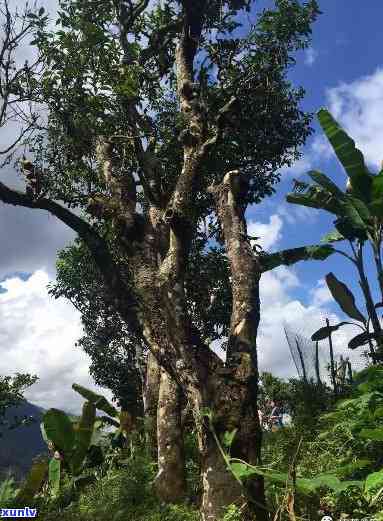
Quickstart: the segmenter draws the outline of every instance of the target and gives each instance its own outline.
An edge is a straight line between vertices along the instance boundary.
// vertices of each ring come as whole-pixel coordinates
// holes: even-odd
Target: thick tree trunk
[[[217,521],[222,519],[226,509],[230,504],[234,504],[240,507],[246,502],[243,489],[226,466],[225,462],[214,439],[210,435],[207,442],[206,453],[202,458],[201,465],[203,492],[201,508],[201,513],[202,521]]]
[[[178,502],[184,498],[186,493],[186,483],[183,436],[181,420],[181,414],[180,389],[177,383],[170,377],[166,371],[162,369],[161,376],[157,416],[158,471],[157,475],[154,482],[154,487],[158,496],[162,501],[172,503]]]

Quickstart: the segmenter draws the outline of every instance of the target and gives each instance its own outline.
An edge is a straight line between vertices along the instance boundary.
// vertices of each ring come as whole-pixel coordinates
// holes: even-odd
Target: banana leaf
[[[294,193],[294,192],[287,194],[286,198],[287,202],[318,209],[323,209],[333,214],[338,215],[341,211],[341,202],[339,198],[335,196],[330,192],[316,185],[310,185],[305,193]]]
[[[308,175],[318,184],[327,191],[331,193],[338,198],[341,199],[346,195],[331,179],[321,172],[316,170],[308,171]]]
[[[362,314],[357,308],[355,303],[355,299],[351,291],[347,287],[347,286],[336,278],[334,274],[330,272],[325,278],[329,289],[333,297],[342,309],[349,317],[354,319],[365,324],[366,320]]]
[[[94,404],[87,401],[83,406],[82,415],[79,422],[79,426],[75,434],[75,447],[69,462],[73,474],[77,476],[81,470],[90,445],[93,433],[96,414],[96,408]]]
[[[314,341],[319,341],[329,337],[332,332],[334,332],[339,329],[342,325],[346,325],[347,324],[352,325],[352,323],[344,321],[335,325],[327,327],[327,326],[323,327],[319,329],[311,336],[311,340]]]
[[[63,453],[66,459],[71,453],[74,447],[75,439],[75,433],[72,422],[65,412],[57,409],[49,409],[43,416],[43,420],[46,436],[50,440],[52,441],[56,449]]]
[[[91,390],[79,385],[74,383],[72,384],[72,388],[87,400],[95,405],[98,410],[100,410],[113,417],[119,417],[119,413],[117,409],[103,396],[96,393]]]
[[[378,175],[374,176],[372,180],[372,199],[369,207],[373,215],[378,217],[383,218],[383,170]]]
[[[322,243],[331,243],[345,240],[346,238],[336,229],[335,229],[324,236],[321,240]]]
[[[334,248],[330,245],[326,244],[321,244],[317,245],[313,245],[284,250],[271,254],[265,254],[260,257],[261,271],[264,272],[275,268],[282,265],[291,265],[303,260],[323,260],[335,252]]]
[[[56,497],[60,492],[61,470],[61,460],[57,458],[52,458],[49,463],[49,480],[50,488],[52,496]]]
[[[371,202],[372,177],[366,167],[363,155],[360,150],[356,148],[355,142],[348,135],[326,109],[320,109],[317,114],[319,122],[334,151],[350,179],[353,194],[367,203]]]
[[[363,333],[357,335],[350,340],[348,344],[348,348],[351,349],[355,349],[368,343],[369,339],[373,339],[376,335],[367,332],[363,332]]]

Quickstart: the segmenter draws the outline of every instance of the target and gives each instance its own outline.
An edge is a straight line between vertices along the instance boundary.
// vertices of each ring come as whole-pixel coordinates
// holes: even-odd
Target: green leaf
[[[383,217],[383,170],[377,175],[372,177],[372,199],[369,207],[371,211],[375,216],[379,217]]]
[[[302,194],[294,193],[289,193],[286,197],[287,202],[300,205],[318,209],[323,209],[333,214],[338,215],[341,210],[340,204],[340,200],[328,191],[323,189],[318,186],[311,185],[308,189],[306,193]]]
[[[362,429],[359,435],[361,438],[368,439],[376,441],[383,441],[383,428],[376,428],[372,429]]]
[[[329,337],[331,333],[337,330],[343,325],[347,324],[352,325],[352,323],[344,321],[333,326],[329,326],[329,327],[326,326],[319,329],[311,336],[311,340],[314,341],[319,341]]]
[[[262,265],[262,272],[268,271],[282,265],[288,266],[304,260],[324,260],[334,253],[336,252],[331,245],[324,244],[322,245],[316,245],[294,248],[280,251],[275,253],[262,255],[261,261]]]
[[[47,438],[52,441],[56,449],[63,453],[64,457],[70,455],[74,447],[75,439],[75,434],[72,422],[65,412],[57,409],[49,409],[43,416],[43,422]]]
[[[102,411],[108,414],[112,417],[116,417],[119,418],[119,413],[117,409],[103,396],[96,393],[91,390],[79,385],[75,383],[72,384],[72,388],[86,399],[95,405],[97,409]]]
[[[250,467],[244,463],[236,462],[232,462],[234,463],[230,463],[230,466],[231,470],[236,477],[238,479],[242,480],[254,475],[259,474],[259,472],[254,469]]]
[[[332,272],[326,275],[326,282],[331,293],[333,297],[339,305],[344,312],[350,317],[356,320],[365,324],[366,320],[359,310],[357,308],[355,304],[355,299],[352,293],[345,284],[338,280]]]
[[[61,469],[61,460],[57,458],[52,458],[49,463],[49,482],[51,489],[52,494],[55,498],[59,493],[60,489]]]
[[[333,148],[339,160],[345,169],[347,174],[350,178],[353,195],[362,199],[366,202],[370,202],[371,194],[372,177],[366,168],[363,155],[360,150],[356,148],[355,143],[341,127],[326,108],[318,111],[318,120],[325,134]]]
[[[86,401],[83,406],[82,415],[79,422],[78,427],[75,432],[75,447],[72,456],[69,461],[73,474],[76,475],[80,472],[91,442],[96,414],[96,408],[94,404]]]
[[[374,334],[368,333],[369,332],[364,332],[362,333],[357,335],[350,340],[348,344],[348,348],[351,349],[355,349],[368,343],[368,340],[374,338]]]
[[[228,431],[225,432],[222,438],[222,444],[228,449],[230,448],[232,444],[238,429],[234,429],[234,430],[230,432]]]
[[[336,229],[335,229],[324,236],[321,240],[321,242],[326,243],[338,242],[339,241],[345,240],[345,237]]]
[[[326,190],[336,196],[341,200],[345,195],[345,193],[328,177],[324,174],[316,170],[308,171],[308,174],[312,179]]]
[[[374,489],[379,488],[383,486],[383,470],[380,470],[380,471],[372,473],[368,475],[365,481],[365,492],[369,492],[373,490]]]

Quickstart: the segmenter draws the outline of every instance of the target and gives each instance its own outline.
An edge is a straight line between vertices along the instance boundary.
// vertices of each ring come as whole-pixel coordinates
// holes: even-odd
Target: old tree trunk
[[[261,435],[257,411],[258,364],[256,339],[260,315],[259,284],[262,271],[308,258],[323,258],[331,253],[330,247],[318,254],[311,248],[299,248],[268,256],[251,246],[247,232],[245,214],[247,207],[271,193],[277,169],[290,160],[309,133],[309,117],[298,109],[302,94],[283,79],[292,52],[304,46],[318,12],[315,0],[300,5],[292,0],[259,16],[259,25],[244,38],[233,38],[232,31],[243,23],[243,11],[252,9],[252,0],[207,0],[151,2],[140,0],[133,2],[112,1],[107,7],[73,1],[62,6],[57,25],[63,29],[55,40],[41,21],[36,37],[45,78],[36,98],[47,105],[51,118],[38,155],[21,164],[28,181],[25,193],[14,190],[0,182],[0,199],[5,203],[48,211],[74,230],[88,250],[108,292],[110,302],[129,331],[143,342],[150,352],[147,363],[144,405],[151,451],[158,454],[158,473],[153,487],[163,501],[180,501],[186,493],[181,409],[186,400],[192,413],[200,453],[202,490],[201,513],[203,521],[219,521],[229,504],[238,505],[243,521],[266,521],[269,517],[262,478],[256,476],[242,484],[227,468],[217,442],[226,432],[237,430],[230,454],[255,465],[260,462]],[[225,363],[210,348],[211,341],[228,339]],[[76,70],[71,66],[82,45],[82,62]],[[119,46],[115,37],[115,24],[120,28]],[[71,211],[68,207],[80,207],[83,213]]]

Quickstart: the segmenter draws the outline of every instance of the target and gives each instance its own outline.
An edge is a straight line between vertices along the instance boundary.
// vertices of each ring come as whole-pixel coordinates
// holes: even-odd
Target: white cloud
[[[313,305],[318,307],[331,302],[333,298],[330,292],[324,279],[320,279],[317,283],[316,287],[310,290]]]
[[[310,67],[314,64],[318,57],[318,51],[316,51],[313,47],[309,47],[309,48],[305,50],[305,56],[304,61],[305,65],[310,66]]]
[[[283,179],[299,178],[311,170],[320,169],[320,164],[331,158],[334,154],[330,144],[324,136],[318,133],[309,143],[303,152],[302,157],[293,163],[291,167],[285,166],[278,171],[281,173]]]
[[[330,310],[328,306],[330,302],[321,282],[311,293],[311,298],[307,306],[292,296],[289,290],[293,286],[286,284],[286,271],[291,273],[291,269],[284,268],[284,270],[277,269],[266,273],[262,276],[260,289],[261,301],[261,319],[258,337],[258,355],[260,371],[270,371],[281,377],[291,377],[297,374],[284,332],[284,325],[287,324],[292,330],[308,339],[319,328],[325,326],[325,317],[329,318],[331,325],[340,321],[339,317]],[[356,326],[348,326],[338,330],[333,336],[334,352],[337,358],[341,355],[349,357],[353,364],[355,369],[361,369],[364,363],[360,356],[360,351],[350,351],[347,347],[348,341],[360,331]],[[323,341],[319,344],[324,358],[329,359],[327,341]],[[294,287],[299,287],[299,281],[293,273]]]
[[[251,236],[259,237],[259,240],[255,241],[250,241],[256,243],[260,245],[264,250],[269,250],[273,246],[277,244],[281,237],[281,231],[283,224],[283,222],[278,214],[273,214],[275,215],[270,216],[269,223],[262,223],[255,221],[250,220],[248,223],[248,234]]]
[[[39,379],[25,394],[27,399],[45,408],[54,407],[70,411],[78,411],[84,399],[70,388],[73,382],[101,391],[93,383],[88,373],[90,362],[89,357],[80,349],[73,346],[82,334],[80,315],[70,303],[64,299],[55,300],[48,295],[46,287],[49,281],[47,273],[39,269],[26,281],[16,277],[8,279],[0,285],[7,291],[0,294],[0,339],[2,352],[1,374],[12,374],[18,372],[25,372],[38,375]],[[110,392],[102,389],[102,393],[111,398]]]
[[[357,145],[362,151],[368,163],[375,169],[379,169],[383,158],[383,68],[379,68],[372,74],[358,79],[349,83],[342,83],[336,87],[328,89],[327,94],[329,105],[329,110],[355,141]]]

